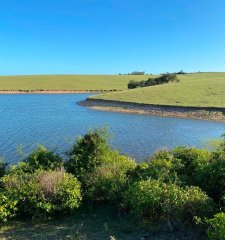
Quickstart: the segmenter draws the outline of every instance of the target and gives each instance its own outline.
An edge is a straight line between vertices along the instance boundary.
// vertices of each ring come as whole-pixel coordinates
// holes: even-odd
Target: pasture
[[[129,75],[26,75],[22,76],[0,76],[0,90],[60,90],[84,90],[82,91],[89,90],[123,90],[127,89],[127,83],[131,80],[135,80],[139,81],[145,79],[147,76]]]
[[[180,82],[176,83],[176,82],[166,84],[140,88],[118,92],[102,94],[101,95],[93,96],[93,98],[98,99],[102,99],[119,101],[139,103],[159,105],[182,106],[207,107],[225,107],[225,73],[196,73],[194,74],[177,75]]]

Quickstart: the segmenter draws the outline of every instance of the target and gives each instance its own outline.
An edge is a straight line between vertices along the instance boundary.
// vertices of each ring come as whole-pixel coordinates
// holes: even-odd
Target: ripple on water
[[[79,106],[75,103],[86,98],[89,94],[67,94],[51,95],[45,94],[41,95],[37,94],[31,95],[0,95],[0,156],[4,156],[7,161],[17,161],[19,158],[16,151],[18,145],[22,145],[26,153],[30,152],[33,147],[38,143],[43,144],[51,148],[56,148],[59,153],[62,153],[68,149],[76,137],[87,132],[90,128],[108,126],[110,131],[114,136],[111,143],[122,152],[136,158],[139,161],[160,148],[170,148],[179,145],[184,145],[201,147],[204,140],[211,138],[218,138],[225,130],[225,124],[223,123],[202,120],[198,120],[170,118],[122,113],[116,113],[97,111]]]

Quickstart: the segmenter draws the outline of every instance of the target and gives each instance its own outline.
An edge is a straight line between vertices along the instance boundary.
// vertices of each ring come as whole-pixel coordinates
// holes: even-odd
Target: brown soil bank
[[[125,102],[107,100],[95,99],[87,98],[86,100],[78,103],[79,105],[92,108],[92,109],[108,111],[121,112],[141,114],[152,115],[177,117],[184,118],[201,119],[221,121],[225,121],[225,108],[205,107],[182,107],[176,106],[156,105],[144,104]]]

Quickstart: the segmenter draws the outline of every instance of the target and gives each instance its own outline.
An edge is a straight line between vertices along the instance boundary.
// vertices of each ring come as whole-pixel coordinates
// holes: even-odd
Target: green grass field
[[[103,94],[92,97],[98,99],[103,99],[129,102],[149,104],[163,105],[182,106],[188,106],[215,107],[225,107],[225,73],[194,73],[196,74],[177,75],[181,82],[175,83],[171,83],[149,87],[140,88],[118,92]]]
[[[131,80],[135,79],[136,80],[142,80],[146,76],[118,75],[32,75],[28,76],[0,76],[0,90],[60,90],[113,90],[111,89],[119,90],[123,90],[127,89],[127,83]]]
[[[123,91],[104,94],[93,97],[99,99],[104,99],[140,103],[161,105],[184,106],[193,106],[216,107],[225,107],[225,73],[194,73],[196,74],[177,75],[181,82],[177,83],[171,83],[163,85],[135,89],[133,90],[127,90],[127,83],[131,80],[136,80],[138,81],[145,80],[153,76],[115,75],[41,75],[19,76],[0,76],[0,90],[79,90],[125,90]]]

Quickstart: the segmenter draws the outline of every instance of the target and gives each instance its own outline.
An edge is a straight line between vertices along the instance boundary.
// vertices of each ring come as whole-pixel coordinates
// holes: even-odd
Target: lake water
[[[135,157],[139,162],[158,149],[163,148],[169,148],[180,145],[203,147],[206,140],[214,138],[219,138],[225,131],[225,124],[217,122],[209,121],[162,117],[121,113],[98,111],[82,107],[75,103],[89,96],[88,94],[64,94],[60,95],[43,94],[21,95],[0,95],[0,155],[8,162],[15,162],[21,159],[17,152],[18,146],[22,145],[24,153],[28,153],[39,143],[54,149],[61,154],[68,150],[76,137],[87,132],[90,128],[108,126],[109,130],[114,135],[111,141],[112,145],[121,151],[119,152]]]

